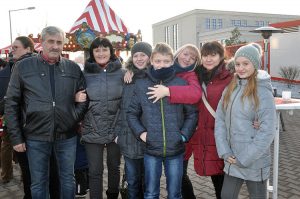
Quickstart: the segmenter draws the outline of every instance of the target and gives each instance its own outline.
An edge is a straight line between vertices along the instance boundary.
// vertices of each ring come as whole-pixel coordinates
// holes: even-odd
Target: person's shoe
[[[88,193],[76,193],[75,198],[85,198],[87,194]]]
[[[10,182],[11,181],[7,179],[3,179],[2,182],[4,184],[6,184]]]

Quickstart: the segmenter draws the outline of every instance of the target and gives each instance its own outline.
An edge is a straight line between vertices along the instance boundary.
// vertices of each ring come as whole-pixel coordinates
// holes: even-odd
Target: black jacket
[[[4,113],[4,96],[5,96],[9,81],[11,73],[11,68],[10,66],[6,66],[3,70],[0,71],[0,115],[3,115]]]
[[[125,85],[123,89],[122,99],[120,113],[117,124],[115,130],[118,136],[117,143],[119,145],[122,155],[123,155],[128,158],[133,159],[140,159],[144,157],[144,155],[145,143],[140,140],[136,138],[128,124],[126,114],[132,98],[133,96],[135,85],[136,80],[139,79],[145,78],[146,76],[145,70],[139,70],[133,65],[132,61],[128,63],[127,67],[130,71],[134,71],[134,75],[133,79],[131,83]]]
[[[62,58],[54,65],[54,74],[55,96],[52,96],[50,80],[49,64],[39,55],[28,58],[16,63],[13,70],[6,97],[5,107],[5,111],[8,129],[12,145],[20,144],[24,142],[24,137],[26,139],[42,141],[51,141],[70,138],[76,135],[75,130],[76,124],[80,121],[87,109],[88,105],[88,101],[81,103],[75,103],[75,95],[78,91],[86,88],[85,79],[78,65],[72,61]]]
[[[97,63],[92,62],[88,60],[85,64],[84,73],[85,79],[86,77],[87,87],[86,91],[90,100],[88,111],[84,117],[82,128],[82,142],[104,144],[111,143],[115,139],[116,135],[115,130],[114,130],[119,111],[122,94],[124,70],[121,69],[121,64],[119,60],[111,61],[105,68],[101,68]]]
[[[175,77],[175,73],[164,81],[160,82],[153,77],[150,72],[150,67],[147,73],[147,78],[137,80],[135,84],[134,96],[133,97],[127,113],[127,121],[138,140],[142,132],[147,132],[146,145],[145,153],[155,156],[165,157],[177,155],[184,152],[185,148],[182,136],[188,141],[192,135],[195,129],[198,117],[197,116],[198,113],[196,107],[192,105],[180,104],[170,104],[166,97],[155,103],[148,99],[149,95],[145,94],[148,92],[148,87],[152,87],[157,84],[162,84],[166,86],[186,85],[186,82],[182,79]]]
[[[11,61],[7,63],[6,67],[2,70],[0,72],[0,115],[3,115],[4,113],[4,98],[6,94],[7,89],[11,74],[12,66],[13,68],[14,61]],[[26,58],[30,57],[34,55],[33,53],[26,53],[17,60],[18,61],[20,61]]]

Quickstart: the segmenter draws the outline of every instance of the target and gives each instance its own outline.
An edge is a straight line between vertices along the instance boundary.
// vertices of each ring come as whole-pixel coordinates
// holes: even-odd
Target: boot
[[[84,169],[80,169],[82,170],[75,170],[76,189],[76,196],[81,197],[85,197],[87,193],[88,186],[87,185],[87,177],[86,170]]]
[[[110,193],[107,191],[106,190],[107,199],[118,199],[119,192],[117,193]]]

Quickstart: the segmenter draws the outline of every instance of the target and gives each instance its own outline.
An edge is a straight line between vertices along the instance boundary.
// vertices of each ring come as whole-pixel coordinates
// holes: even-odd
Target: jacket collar
[[[151,68],[154,66],[150,66],[149,68],[148,66],[146,73],[149,78],[150,78],[150,80],[156,83],[160,83],[161,81],[155,78],[151,75]],[[175,76],[176,75],[175,73],[175,69],[172,75],[171,75],[166,79],[161,82],[164,82],[166,83],[172,80]]]
[[[50,63],[46,60],[42,54],[42,52],[40,52],[37,56],[39,61],[44,62],[42,63],[46,63],[50,65],[52,64]],[[60,55],[59,59],[55,64],[55,65],[59,65],[60,61],[61,63],[62,58]]]
[[[92,62],[89,58],[85,63],[84,70],[84,72],[89,73],[100,73],[104,71],[109,72],[113,72],[121,68],[122,67],[121,62],[117,59],[113,61],[110,61],[105,68],[100,67],[96,62]]]

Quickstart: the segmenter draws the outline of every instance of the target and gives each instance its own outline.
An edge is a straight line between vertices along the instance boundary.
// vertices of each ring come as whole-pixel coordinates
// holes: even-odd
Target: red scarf
[[[42,58],[48,63],[50,64],[54,64],[58,62],[59,62],[60,58],[60,57],[53,59],[51,59],[46,55],[42,53],[41,54]]]

